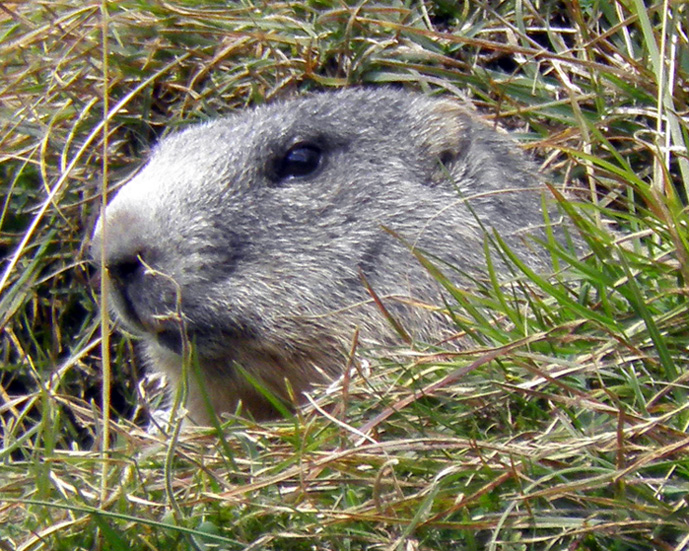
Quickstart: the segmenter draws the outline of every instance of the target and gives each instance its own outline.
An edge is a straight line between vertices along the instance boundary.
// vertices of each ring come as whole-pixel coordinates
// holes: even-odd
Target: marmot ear
[[[463,158],[469,146],[468,129],[471,117],[469,111],[457,102],[450,100],[436,101],[423,115],[425,127],[422,133],[422,139],[425,151],[431,163],[430,185],[436,185],[442,182],[452,182],[452,176],[456,171],[457,162]]]

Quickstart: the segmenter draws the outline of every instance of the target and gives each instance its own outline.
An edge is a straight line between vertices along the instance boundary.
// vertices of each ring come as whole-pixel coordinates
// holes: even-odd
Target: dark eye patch
[[[282,181],[297,178],[307,177],[315,173],[321,167],[323,156],[323,152],[320,147],[312,143],[298,143],[293,146],[283,155],[276,160],[274,171],[277,180]]]

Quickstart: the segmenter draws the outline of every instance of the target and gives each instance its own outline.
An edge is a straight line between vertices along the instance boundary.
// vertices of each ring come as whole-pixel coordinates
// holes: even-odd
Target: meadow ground
[[[689,547],[688,312],[689,247],[687,238],[689,49],[686,1],[645,2],[641,0],[508,2],[390,1],[225,2],[192,0],[32,1],[0,4],[0,375],[2,446],[0,453],[0,549],[224,550],[680,550]],[[152,143],[171,130],[279,96],[355,85],[391,85],[467,99],[482,116],[512,130],[555,188],[586,188],[578,202],[562,205],[589,249],[580,260],[552,241],[553,277],[529,273],[517,258],[510,259],[525,293],[513,296],[491,274],[472,289],[447,288],[454,301],[445,305],[472,347],[461,354],[442,343],[416,343],[408,349],[358,351],[362,363],[336,391],[287,419],[260,425],[236,418],[212,429],[151,435],[142,430],[159,392],[144,380],[133,342],[116,332],[103,341],[95,272],[86,257],[87,240],[106,188],[110,194],[140,165]]]

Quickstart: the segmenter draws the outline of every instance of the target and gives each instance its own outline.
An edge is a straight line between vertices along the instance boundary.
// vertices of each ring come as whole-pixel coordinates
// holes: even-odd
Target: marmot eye
[[[319,168],[322,158],[322,151],[318,146],[306,143],[299,143],[290,148],[284,156],[278,160],[276,168],[276,176],[281,180],[292,178],[297,178],[307,176],[313,173]]]

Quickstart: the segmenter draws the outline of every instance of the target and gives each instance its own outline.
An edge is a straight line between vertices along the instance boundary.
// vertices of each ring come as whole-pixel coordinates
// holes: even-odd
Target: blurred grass
[[[124,0],[106,3],[59,0],[0,4],[0,257],[0,333],[2,449],[0,453],[0,549],[390,549],[471,549],[681,550],[688,543],[687,354],[687,107],[689,63],[686,2],[394,2],[224,2]],[[130,422],[145,423],[148,387],[130,341],[113,334],[112,443],[106,456],[98,452],[102,439],[99,317],[84,245],[99,209],[103,169],[104,97],[108,97],[107,187],[112,191],[140,164],[151,144],[174,128],[287,94],[361,84],[384,84],[465,97],[485,116],[513,130],[556,186],[591,190],[578,206],[562,203],[592,251],[581,260],[550,241],[556,277],[521,273],[525,299],[511,294],[490,275],[473,290],[449,288],[456,303],[449,305],[460,333],[469,333],[477,347],[460,353],[440,344],[408,350],[363,351],[364,365],[338,388],[293,419],[259,426],[238,419],[218,434],[206,431],[170,439],[147,434]],[[423,259],[441,280],[448,268]],[[107,19],[107,50],[103,51],[102,26]]]

